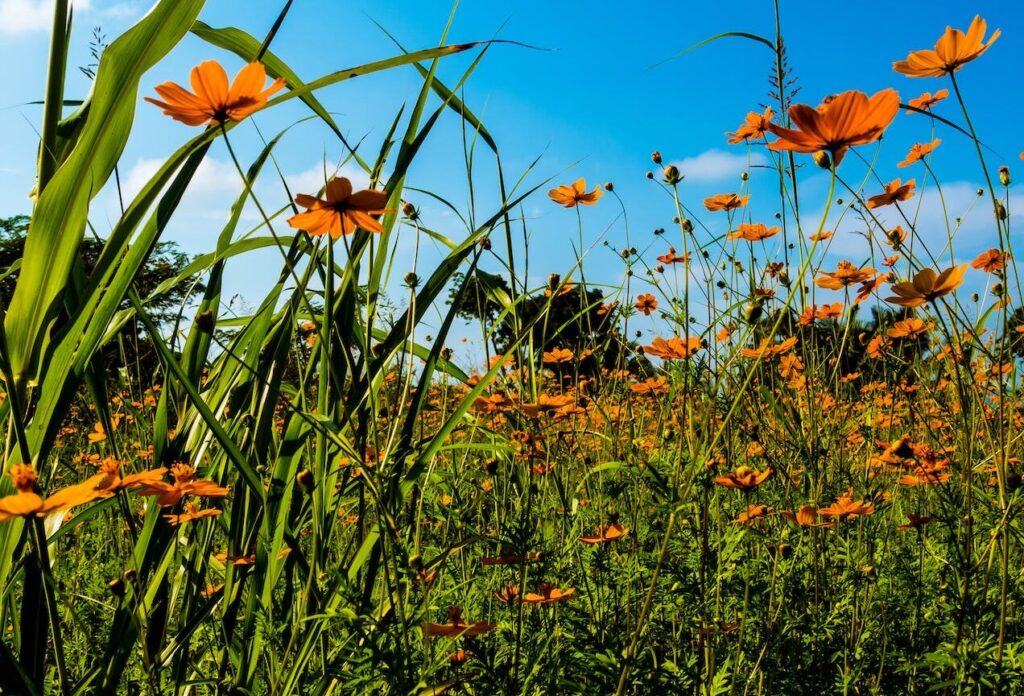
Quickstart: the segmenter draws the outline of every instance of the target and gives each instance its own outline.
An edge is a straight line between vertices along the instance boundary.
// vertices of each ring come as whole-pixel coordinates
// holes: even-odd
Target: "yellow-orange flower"
[[[854,517],[872,515],[875,511],[873,504],[860,500],[853,500],[851,492],[847,492],[837,498],[835,502],[831,505],[818,510],[818,514],[823,517],[838,519],[849,519]]]
[[[629,530],[619,523],[615,523],[605,526],[601,526],[597,528],[597,533],[592,536],[584,536],[579,539],[582,543],[593,545],[602,544],[620,539],[628,534]]]
[[[646,293],[638,296],[634,306],[638,311],[648,317],[658,307],[658,302],[656,298],[653,294]]]
[[[849,261],[843,260],[838,263],[835,271],[830,272],[822,271],[815,281],[815,285],[827,289],[840,290],[850,285],[866,282],[874,277],[876,273],[875,268],[858,268]]]
[[[553,604],[567,600],[575,595],[575,588],[560,589],[553,585],[548,583],[540,583],[537,592],[526,593],[523,598],[524,603],[543,605]]]
[[[963,264],[937,273],[932,269],[924,269],[915,274],[913,280],[897,283],[892,286],[892,290],[897,296],[886,298],[887,302],[910,308],[921,306],[950,293],[962,284],[968,264]]]
[[[909,100],[907,103],[908,106],[923,110],[929,110],[939,102],[947,98],[949,94],[948,89],[939,89],[933,96],[930,92],[925,92],[917,98]],[[908,109],[906,113],[913,113],[912,109]]]
[[[895,90],[887,89],[878,92],[870,97],[859,91],[848,91],[827,99],[816,108],[803,104],[792,105],[788,112],[791,120],[798,128],[791,129],[771,124],[768,129],[780,138],[767,146],[774,151],[785,150],[808,154],[823,151],[830,153],[837,167],[849,147],[865,144],[878,140],[895,117],[899,109],[899,96]]]
[[[173,82],[166,82],[154,88],[163,101],[148,97],[144,99],[161,108],[165,114],[186,125],[195,126],[232,121],[240,121],[265,106],[268,98],[285,86],[285,81],[280,78],[264,89],[267,77],[264,66],[257,62],[250,63],[241,70],[229,86],[227,73],[217,61],[209,60],[191,70],[190,80],[194,93]]]
[[[580,204],[593,205],[603,196],[604,191],[597,185],[592,192],[587,193],[585,179],[581,178],[569,185],[562,185],[548,190],[548,195],[551,200],[567,208],[575,207]]]
[[[767,107],[763,114],[755,112],[749,112],[745,118],[745,122],[732,133],[725,134],[731,137],[727,140],[729,144],[736,144],[748,140],[758,138],[763,138],[770,126],[773,116],[773,112],[771,107]]]
[[[707,210],[711,212],[732,210],[747,205],[750,195],[740,196],[734,192],[727,194],[717,194],[708,198],[704,199],[704,204]]]
[[[16,464],[8,471],[17,493],[0,498],[0,521],[5,521],[14,517],[42,517],[59,510],[63,510],[95,500],[97,496],[93,495],[92,489],[81,485],[67,487],[44,499],[38,492],[37,473],[32,465]]]
[[[171,484],[165,481],[154,481],[146,483],[139,491],[139,495],[157,496],[157,504],[164,507],[176,505],[184,496],[207,497],[225,497],[229,492],[229,488],[221,486],[212,481],[196,478],[196,470],[191,466],[184,463],[177,463],[170,469],[174,480]]]
[[[930,143],[917,143],[913,145],[904,160],[896,165],[900,168],[905,168],[917,162],[922,161],[924,157],[934,151],[941,143],[941,139],[935,139]]]
[[[898,178],[885,185],[885,189],[883,193],[872,196],[866,201],[866,207],[872,209],[892,204],[898,201],[904,201],[913,197],[916,184],[913,178],[904,184]]]
[[[737,229],[727,234],[728,239],[732,240],[761,241],[774,236],[780,231],[778,226],[769,228],[764,223],[754,223],[752,224],[742,224],[738,225]]]
[[[769,467],[762,471],[745,466],[741,466],[735,470],[724,475],[716,477],[714,480],[715,484],[728,488],[739,489],[745,491],[749,491],[765,482],[772,475],[773,470]]]
[[[1004,270],[1010,255],[1006,252],[1001,252],[999,249],[993,248],[982,253],[971,262],[971,266],[976,269],[991,273],[999,273]]]
[[[461,607],[451,606],[449,610],[448,622],[442,624],[432,623],[427,623],[422,626],[425,637],[435,637],[478,636],[486,633],[494,629],[496,625],[483,621],[468,623],[463,619]]]
[[[652,340],[652,344],[642,347],[644,353],[665,359],[687,359],[692,357],[704,346],[701,337],[689,337],[685,339],[674,337],[666,339],[658,337]]]
[[[938,77],[958,71],[965,64],[981,56],[1001,34],[999,30],[994,31],[986,43],[984,39],[987,28],[986,21],[976,15],[966,33],[960,30],[955,30],[948,26],[935,45],[934,50],[921,50],[910,53],[905,61],[897,61],[892,65],[895,71],[911,77]]]
[[[327,184],[323,199],[304,194],[296,195],[296,203],[308,209],[288,219],[288,223],[291,227],[307,231],[311,235],[329,234],[333,238],[351,234],[358,228],[375,233],[383,232],[383,228],[376,218],[395,211],[386,207],[388,196],[384,191],[365,190],[354,193],[351,182],[346,177],[335,177]]]
[[[891,338],[897,339],[902,338],[913,339],[923,335],[931,328],[931,324],[929,324],[917,316],[896,322],[886,333]]]

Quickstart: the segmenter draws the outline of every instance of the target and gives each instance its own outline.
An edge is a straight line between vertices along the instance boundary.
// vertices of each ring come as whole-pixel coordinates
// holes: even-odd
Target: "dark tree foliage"
[[[131,375],[141,380],[150,380],[158,365],[157,356],[140,322],[130,321],[122,328],[117,341],[112,341],[103,347],[101,358],[113,378],[120,369],[127,369]],[[190,261],[189,256],[180,251],[174,242],[159,242],[136,276],[134,288],[141,298],[149,296],[165,281],[178,275]],[[25,214],[0,219],[0,273],[5,273],[23,254],[29,219]],[[168,326],[174,323],[189,293],[200,293],[205,289],[202,284],[180,283],[149,301],[146,309],[159,326]],[[93,271],[103,249],[103,242],[87,237],[79,248],[79,256],[86,276]],[[0,300],[4,308],[8,307],[17,281],[18,273],[15,269],[0,280]],[[126,300],[121,307],[126,308],[130,305]]]
[[[494,298],[501,293],[511,298],[511,291],[504,277],[478,272],[468,276],[458,274],[448,300],[455,305],[457,315],[465,319],[482,321],[492,333],[494,349],[499,353],[505,352],[517,341],[519,327],[531,326],[533,344],[537,351],[547,351],[557,347],[570,349],[579,355],[587,347],[600,346],[594,359],[583,361],[579,367],[585,372],[598,366],[610,369],[627,367],[638,374],[650,373],[650,364],[620,332],[617,309],[604,304],[604,293],[598,289],[582,289],[577,285],[520,298],[513,311],[502,315],[503,305]]]

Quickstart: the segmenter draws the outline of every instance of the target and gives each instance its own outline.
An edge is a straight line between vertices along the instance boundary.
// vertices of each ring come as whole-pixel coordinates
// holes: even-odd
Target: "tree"
[[[121,330],[116,341],[112,341],[103,348],[102,359],[112,378],[122,369],[127,369],[140,380],[147,380],[152,377],[159,363],[152,345],[140,323],[129,320]],[[0,299],[5,309],[9,306],[18,277],[17,269],[10,270],[22,256],[30,217],[23,215],[17,215],[0,219],[0,274],[6,273],[0,280]],[[150,297],[162,283],[180,274],[191,260],[174,242],[166,241],[157,244],[135,278],[134,288],[140,297]],[[147,311],[157,325],[167,326],[175,322],[189,293],[204,291],[202,283],[195,284],[179,283],[147,302]],[[79,257],[86,275],[92,272],[103,249],[103,241],[86,238],[79,247]],[[125,300],[121,308],[127,308],[130,304]]]
[[[559,347],[572,349],[578,356],[588,349],[593,351],[598,362],[587,361],[580,365],[584,373],[598,364],[605,368],[627,367],[640,375],[650,372],[650,362],[636,351],[636,346],[622,335],[619,327],[617,306],[604,305],[604,293],[598,289],[583,289],[576,285],[561,285],[558,276],[552,276],[545,292],[518,298],[512,311],[502,314],[505,306],[498,298],[511,299],[511,289],[503,277],[478,270],[471,275],[458,274],[449,296],[449,302],[454,304],[457,315],[467,320],[480,320],[492,335],[494,348],[499,353],[504,353],[515,343],[520,327],[531,326],[533,347],[539,352]]]

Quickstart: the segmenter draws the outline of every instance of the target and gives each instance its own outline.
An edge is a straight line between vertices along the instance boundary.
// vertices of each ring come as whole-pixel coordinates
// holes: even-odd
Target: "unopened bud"
[[[1009,170],[1007,166],[1001,166],[999,169],[999,177],[1000,183],[1004,186],[1009,186],[1011,182],[1011,178]]]
[[[208,309],[197,314],[195,320],[197,328],[202,332],[208,334],[212,333],[215,327],[215,318],[212,309]]]
[[[313,490],[315,484],[314,477],[311,471],[307,469],[304,469],[296,474],[296,482],[303,491],[308,494]]]
[[[614,187],[613,182],[609,181],[604,184],[604,186],[605,190],[610,192],[614,190]]]
[[[812,157],[816,165],[823,169],[827,170],[831,168],[831,159],[828,152],[821,150],[815,152]]]
[[[419,279],[416,273],[412,272],[408,272],[403,276],[403,280],[406,286],[410,288],[416,288],[419,283]]]
[[[662,154],[658,151],[654,151],[651,155],[651,160],[656,164],[662,164]]]
[[[419,216],[418,212],[414,205],[409,202],[405,202],[402,206],[402,213],[411,220],[417,220]]]
[[[666,183],[674,186],[680,182],[681,178],[678,168],[674,165],[669,165],[663,169],[663,176]]]

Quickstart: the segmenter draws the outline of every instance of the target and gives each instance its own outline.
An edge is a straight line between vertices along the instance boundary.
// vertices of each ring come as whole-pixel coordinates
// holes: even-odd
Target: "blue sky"
[[[536,184],[553,175],[560,184],[581,176],[594,183],[612,180],[626,205],[632,244],[642,249],[652,242],[651,229],[670,226],[673,208],[659,187],[644,178],[652,149],[682,165],[684,202],[697,210],[704,195],[738,190],[747,149],[726,144],[724,136],[764,100],[772,55],[764,46],[735,39],[724,40],[652,70],[650,65],[708,36],[729,30],[771,35],[774,29],[771,1],[571,3],[462,0],[449,41],[488,39],[496,34],[550,51],[503,45],[493,47],[466,86],[465,98],[497,139],[508,174],[514,178],[540,156],[527,181]],[[943,80],[906,78],[893,72],[890,65],[911,50],[930,47],[948,23],[964,29],[977,12],[1004,33],[987,54],[958,74],[993,171],[1002,163],[1024,172],[1017,153],[1024,149],[1024,138],[1015,124],[1024,99],[1012,76],[1024,57],[1024,8],[1014,0],[828,4],[806,0],[781,0],[791,65],[802,89],[797,100],[815,104],[832,92],[896,87],[904,100],[949,85]],[[442,0],[297,0],[272,48],[305,79],[395,54],[396,49],[372,22],[379,21],[409,49],[435,45],[451,8]],[[35,0],[0,0],[0,63],[9,67],[0,109],[0,215],[28,212],[40,112],[26,103],[40,98],[48,40],[46,3]],[[414,100],[420,77],[409,68],[329,87],[319,95],[348,136],[365,139],[367,156],[374,155],[397,108]],[[973,191],[983,180],[970,141],[942,126],[936,135],[944,140],[932,163],[943,184],[951,216],[974,207],[963,227],[958,255],[969,256],[994,244],[987,205],[976,205]],[[189,252],[209,251],[239,186],[225,149],[217,147],[170,234]],[[576,215],[551,204],[542,193],[526,206],[535,254],[530,271],[533,282],[571,265]],[[120,170],[129,190],[193,132],[140,101],[133,135]],[[408,183],[433,190],[464,208],[467,202],[457,120],[452,117],[432,138]],[[343,149],[326,128],[310,122],[293,129],[278,151],[280,166],[294,185],[314,189],[324,165],[340,158]],[[78,5],[70,65],[87,64],[91,26],[100,25],[111,38],[143,14],[148,4],[131,0],[92,0]],[[923,175],[923,171],[894,168],[912,143],[932,139],[930,119],[901,113],[888,133],[879,156],[879,174],[885,179]],[[242,62],[190,36],[143,81],[143,95],[165,79],[187,83],[188,70],[202,59],[218,58],[233,75]],[[235,25],[261,38],[277,14],[279,2],[219,0],[209,3],[201,18],[213,26]],[[619,248],[626,239],[618,205],[609,197],[584,213],[589,244],[603,237]],[[257,302],[261,283],[277,265],[274,253],[248,257],[230,276],[235,291]],[[754,173],[752,209],[766,221],[778,206],[770,173]],[[264,134],[271,134],[308,114],[299,104],[254,119]],[[616,281],[622,267],[610,251],[597,247],[587,265],[589,275]],[[425,223],[457,239],[465,233],[438,205],[422,200]],[[245,124],[231,136],[246,165],[260,143],[252,124]],[[102,233],[117,215],[112,197],[101,193],[92,219]],[[807,166],[809,206],[821,210],[824,181]],[[486,214],[497,202],[490,177],[481,174],[478,209]],[[832,254],[858,256],[858,237],[838,234]],[[923,194],[921,225],[937,227],[937,198]],[[470,58],[456,57],[442,63],[441,76],[456,81]],[[278,187],[268,180],[261,185],[272,207],[286,202]],[[89,82],[75,71],[68,97],[84,95]],[[963,121],[952,99],[937,111],[957,123]],[[658,240],[649,257],[663,252],[667,244]],[[843,173],[855,174],[858,164],[852,160]],[[709,226],[725,222],[705,214]]]

